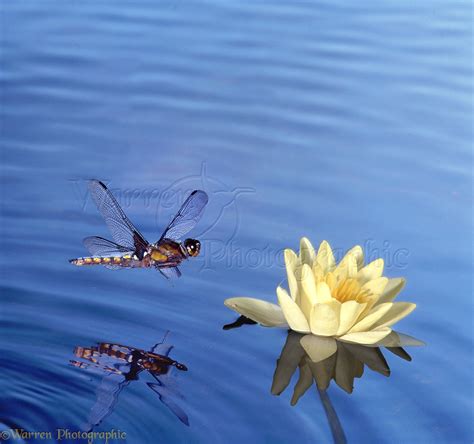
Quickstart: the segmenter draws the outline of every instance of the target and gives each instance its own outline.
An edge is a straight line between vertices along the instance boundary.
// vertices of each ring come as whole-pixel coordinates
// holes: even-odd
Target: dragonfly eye
[[[194,239],[186,239],[184,243],[187,252],[189,256],[195,257],[195,256],[199,255],[200,249],[200,245],[201,245],[199,241]]]

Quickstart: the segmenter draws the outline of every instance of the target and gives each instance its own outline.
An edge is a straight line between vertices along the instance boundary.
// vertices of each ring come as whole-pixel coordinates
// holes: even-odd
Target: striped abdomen
[[[103,265],[125,267],[138,267],[143,266],[142,262],[136,259],[133,259],[131,255],[123,255],[125,256],[101,257],[84,257],[70,260],[70,263],[77,266],[94,265]]]

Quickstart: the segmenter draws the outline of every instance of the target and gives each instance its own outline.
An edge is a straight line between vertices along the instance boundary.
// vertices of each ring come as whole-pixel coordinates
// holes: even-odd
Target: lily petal
[[[294,272],[298,263],[298,257],[295,252],[291,249],[288,248],[284,250],[284,254],[285,266],[290,269]]]
[[[316,262],[320,267],[323,273],[325,274],[330,271],[333,271],[335,267],[335,259],[331,247],[327,241],[324,241],[320,244],[316,258]]]
[[[364,301],[367,303],[366,309],[361,313],[360,319],[366,316],[366,315],[372,308],[372,307],[378,303],[380,296],[387,284],[388,278],[384,277],[380,277],[366,282],[361,288],[361,293],[365,293],[369,295],[364,297]]]
[[[380,258],[373,261],[361,269],[359,271],[356,277],[360,284],[362,285],[371,280],[378,278],[382,276],[384,267],[384,260]]]
[[[366,316],[356,323],[349,331],[349,333],[361,332],[365,331],[369,331],[376,328],[377,322],[385,316],[391,309],[393,305],[392,303],[386,303],[384,304],[380,304],[376,306],[368,312]]]
[[[286,320],[291,329],[298,332],[305,333],[309,333],[310,331],[309,325],[303,313],[299,307],[296,303],[288,294],[283,288],[279,287],[277,289],[277,295],[280,306]]]
[[[362,304],[352,300],[353,301],[348,301],[341,304],[340,315],[339,327],[336,334],[338,337],[348,332],[350,328],[354,325],[360,314],[362,313],[366,306],[364,302]]]
[[[361,246],[357,245],[353,247],[346,253],[346,254],[342,260],[344,260],[346,256],[351,255],[355,257],[356,261],[357,268],[359,271],[362,267],[363,269],[364,260],[364,256],[363,251]]]
[[[367,291],[368,292],[374,295],[380,296],[382,294],[386,287],[388,283],[388,278],[384,277],[380,277],[376,278],[366,282],[361,288],[361,292]]]
[[[378,303],[390,302],[394,300],[398,294],[405,286],[406,282],[404,278],[393,278],[389,279],[387,284],[379,298]]]
[[[300,243],[300,260],[302,264],[306,264],[312,267],[313,265],[314,260],[316,256],[314,249],[311,243],[308,238],[304,237],[302,237]]]
[[[340,340],[345,342],[362,344],[369,345],[377,343],[389,334],[390,334],[391,330],[390,328],[385,328],[369,331],[363,332],[349,333],[338,338]]]
[[[330,289],[327,283],[325,282],[318,282],[316,286],[316,302],[319,303],[323,303],[331,301],[334,298],[332,298]]]
[[[335,336],[339,326],[340,310],[341,304],[335,298],[328,302],[315,304],[311,312],[310,323],[311,331],[314,335],[327,336]]]
[[[337,286],[344,280],[348,278],[352,278],[356,276],[358,272],[356,258],[351,254],[347,254],[338,264],[334,271],[335,284]]]
[[[316,290],[316,286],[312,269],[308,264],[303,264],[301,272],[301,282],[300,280],[301,287],[299,305],[305,316],[307,320],[309,320],[311,312],[313,306],[317,301]]]
[[[337,345],[335,339],[331,338],[312,335],[306,335],[301,338],[300,342],[305,351],[308,355],[312,362],[319,362],[333,355],[337,350]]]
[[[296,254],[293,250],[289,249],[285,249],[284,254],[284,258],[286,267],[287,275],[288,282],[291,296],[293,300],[297,301],[298,293],[298,287],[297,280],[295,274],[296,269],[298,260],[298,258]]]
[[[278,305],[265,301],[257,299],[244,297],[235,297],[225,300],[224,304],[229,308],[241,314],[264,326],[271,327],[275,326],[282,327],[288,326],[286,320],[281,309]]]
[[[416,308],[416,304],[412,303],[404,302],[397,302],[395,303],[388,303],[391,304],[390,310],[387,311],[385,315],[376,322],[373,327],[378,329],[384,327],[389,327],[405,317],[409,314]],[[381,304],[376,307],[380,306],[387,305],[385,304]]]
[[[399,332],[393,331],[391,333],[381,340],[374,344],[374,346],[394,347],[413,346],[422,346],[426,345],[424,342],[408,335]]]

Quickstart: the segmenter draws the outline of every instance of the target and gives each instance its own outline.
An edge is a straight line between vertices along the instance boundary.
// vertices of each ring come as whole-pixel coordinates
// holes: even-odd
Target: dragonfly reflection
[[[190,194],[156,243],[149,243],[127,217],[115,198],[103,182],[96,180],[91,180],[88,185],[91,196],[104,219],[107,224],[114,241],[109,240],[96,236],[87,237],[82,241],[92,256],[73,259],[69,262],[77,266],[103,265],[109,268],[148,268],[153,267],[160,271],[166,278],[174,278],[182,276],[178,266],[183,260],[199,255],[201,245],[199,240],[189,238],[182,240],[185,235],[194,228],[200,219],[208,202],[208,195],[203,190],[195,190]]]
[[[76,347],[73,354],[84,361],[71,360],[70,364],[76,367],[105,375],[96,391],[97,395],[96,402],[90,412],[87,429],[91,430],[102,422],[114,409],[120,394],[132,381],[138,381],[140,373],[145,372],[153,378],[155,382],[147,382],[147,386],[156,393],[163,404],[184,424],[189,425],[188,417],[179,405],[175,402],[175,398],[182,398],[172,374],[173,368],[186,372],[188,367],[168,357],[173,346],[159,343],[152,347],[149,351],[113,343],[101,343],[96,346],[88,347]]]

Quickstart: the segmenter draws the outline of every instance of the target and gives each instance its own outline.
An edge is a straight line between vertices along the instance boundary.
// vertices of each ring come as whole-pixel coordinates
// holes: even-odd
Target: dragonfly
[[[102,380],[97,390],[97,399],[89,414],[87,428],[88,432],[100,424],[115,408],[120,394],[131,382],[138,381],[140,373],[149,374],[156,382],[147,382],[147,386],[156,393],[161,401],[182,423],[189,425],[188,417],[181,407],[176,403],[175,399],[183,397],[177,387],[177,383],[171,372],[173,367],[181,371],[187,371],[187,366],[168,357],[172,347],[162,342],[154,345],[149,351],[119,344],[105,342],[91,347],[76,347],[73,355],[85,361],[73,360],[69,361],[72,366],[104,375]]]
[[[168,279],[180,277],[181,273],[178,267],[182,261],[199,255],[201,247],[199,240],[190,238],[182,240],[185,235],[194,228],[202,216],[204,209],[208,202],[208,196],[203,190],[195,190],[191,192],[156,243],[149,243],[128,218],[111,192],[104,183],[98,180],[90,180],[89,185],[90,195],[106,223],[112,236],[113,241],[97,236],[86,237],[83,241],[85,247],[90,252],[91,256],[72,259],[69,262],[77,266],[96,265],[103,265],[109,268],[156,268]]]

